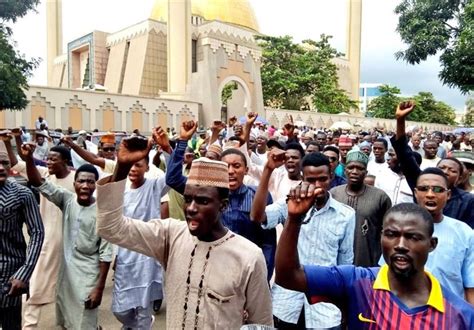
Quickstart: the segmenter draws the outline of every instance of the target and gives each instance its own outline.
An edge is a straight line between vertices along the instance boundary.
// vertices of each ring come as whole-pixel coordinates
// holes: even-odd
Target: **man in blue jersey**
[[[436,248],[437,240],[433,235],[433,219],[429,212],[414,203],[402,203],[391,208],[384,217],[381,241],[383,255],[387,266],[368,268],[349,266],[324,267],[320,266],[301,266],[298,257],[297,243],[302,220],[314,202],[315,197],[319,192],[313,185],[303,182],[300,186],[291,190],[288,203],[288,218],[278,246],[276,260],[276,283],[289,289],[304,292],[312,303],[323,301],[345,302],[347,311],[347,321],[349,329],[381,328],[386,329],[474,329],[474,307],[440,285],[434,276],[423,270],[429,253]]]

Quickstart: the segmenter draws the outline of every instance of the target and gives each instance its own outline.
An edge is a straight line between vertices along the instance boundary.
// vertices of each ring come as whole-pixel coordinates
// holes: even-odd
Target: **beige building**
[[[38,114],[43,114],[52,128],[72,126],[87,129],[126,129],[141,128],[146,131],[153,124],[146,121],[154,117],[162,104],[168,104],[169,118],[163,121],[175,127],[179,125],[176,121],[183,109],[203,125],[207,125],[217,118],[226,119],[233,115],[240,116],[249,111],[256,111],[265,116],[260,73],[261,51],[254,38],[259,32],[257,20],[248,0],[156,0],[148,19],[116,32],[93,31],[86,35],[67,43],[66,52],[62,51],[62,15],[61,0],[48,0],[47,5],[48,67],[48,88],[35,87],[28,94],[30,104],[22,116],[0,114],[0,123],[10,123],[13,118],[22,118],[27,127]],[[360,44],[362,0],[347,0],[348,5],[347,36],[347,56],[334,60],[338,68],[340,85],[353,99],[358,100],[360,57]],[[222,91],[229,82],[236,86],[225,110],[222,106]],[[138,103],[144,111],[135,111]],[[41,110],[37,105],[39,99],[42,103]],[[100,113],[105,108],[110,112]],[[123,114],[134,113],[132,117]]]

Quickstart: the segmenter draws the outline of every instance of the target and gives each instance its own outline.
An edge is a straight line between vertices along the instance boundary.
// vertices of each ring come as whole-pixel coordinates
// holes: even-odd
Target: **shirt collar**
[[[439,312],[444,313],[445,309],[444,308],[443,297],[441,288],[440,284],[436,278],[429,272],[425,270],[425,273],[431,281],[431,289],[427,304],[428,305],[438,310]],[[388,265],[383,265],[380,269],[375,280],[373,284],[373,289],[378,290],[382,290],[391,291],[388,276]]]
[[[230,195],[246,194],[245,193],[247,192],[248,188],[245,184],[242,184],[238,189],[234,191],[230,191]]]

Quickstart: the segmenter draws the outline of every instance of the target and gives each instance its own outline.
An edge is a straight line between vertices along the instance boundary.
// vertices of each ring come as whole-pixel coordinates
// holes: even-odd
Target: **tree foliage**
[[[33,69],[38,65],[38,61],[34,59],[28,60],[22,55],[15,50],[15,44],[12,40],[12,29],[6,24],[16,22],[17,18],[23,17],[30,10],[35,8],[40,0],[2,0],[0,3],[0,80],[0,110],[6,109],[19,110],[24,109],[27,104],[27,100],[23,90],[28,89],[27,79],[31,74]]]
[[[428,56],[434,55],[440,52],[440,62],[442,67],[439,76],[443,83],[451,87],[457,87],[464,93],[474,90],[474,0],[402,0],[395,10],[399,17],[399,21],[397,29],[402,39],[407,45],[407,49],[396,53],[396,57],[402,59],[411,64],[417,64],[427,59]]]
[[[437,101],[430,92],[420,92],[410,99],[414,100],[416,104],[416,111],[414,111],[408,116],[408,120],[431,123],[435,123],[451,125],[455,125],[455,112],[453,108],[441,101]],[[384,85],[379,88],[381,95],[373,99],[368,106],[367,115],[371,117],[390,119],[395,119],[395,110],[399,102],[405,101],[409,99],[400,97],[400,89],[393,86]]]
[[[348,97],[344,91],[338,87],[337,68],[332,59],[340,54],[329,44],[330,36],[322,35],[319,41],[305,40],[302,45],[295,44],[290,36],[277,37],[265,36],[258,36],[259,44],[262,48],[263,58],[261,69],[263,95],[265,104],[269,106],[295,110],[306,110],[310,108],[310,103],[321,112],[334,113],[348,111],[352,108],[357,108],[357,104]]]
[[[466,102],[466,112],[463,118],[462,124],[465,126],[470,127],[472,127],[474,124],[474,97],[472,96],[468,98],[468,99]]]

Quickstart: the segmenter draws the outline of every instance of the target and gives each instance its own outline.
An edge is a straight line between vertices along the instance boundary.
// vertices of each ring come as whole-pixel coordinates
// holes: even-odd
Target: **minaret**
[[[54,61],[56,57],[62,54],[62,0],[46,0],[47,38],[47,83],[50,87],[52,84],[53,71]]]
[[[192,46],[191,35],[191,0],[168,0],[167,40],[167,47],[168,51],[167,58],[168,66],[167,70],[168,88],[168,93],[177,95],[177,96],[186,94],[186,87],[190,79],[191,73],[191,50]]]
[[[358,102],[359,98],[360,72],[361,44],[362,9],[362,0],[347,0],[348,8],[347,37],[346,51],[350,69],[351,93],[352,99]]]

